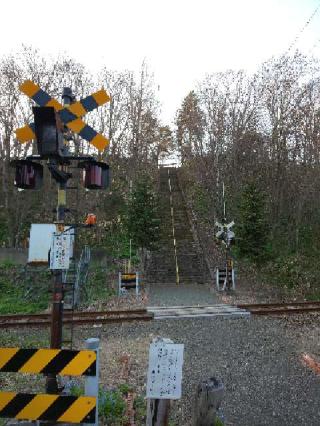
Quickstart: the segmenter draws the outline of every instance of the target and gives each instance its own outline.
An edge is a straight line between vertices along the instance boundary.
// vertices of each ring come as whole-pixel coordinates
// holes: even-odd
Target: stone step
[[[186,206],[181,191],[178,178],[177,169],[159,168],[159,190],[161,209],[161,230],[162,234],[161,239],[158,244],[160,248],[155,252],[153,252],[148,265],[147,276],[154,282],[169,282],[172,278],[175,282],[176,272],[176,263],[172,227],[172,221],[170,203],[172,202],[173,211],[174,233],[176,245],[176,252],[179,271],[180,281],[191,282],[203,282],[203,261],[201,257],[198,245],[195,243],[190,225]],[[170,179],[171,193],[168,180],[169,175]]]
[[[148,275],[148,282],[155,282],[159,283],[176,282],[177,277],[175,276],[177,275],[170,275],[166,274],[168,275]],[[192,283],[190,284],[197,283],[202,283],[205,281],[205,277],[201,276],[190,276],[192,277],[184,276],[180,276],[179,274],[179,279],[180,283],[185,283],[183,284]]]

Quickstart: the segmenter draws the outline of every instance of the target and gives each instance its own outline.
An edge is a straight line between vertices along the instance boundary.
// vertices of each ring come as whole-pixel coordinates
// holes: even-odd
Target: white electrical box
[[[52,236],[56,229],[56,226],[53,224],[32,224],[30,231],[29,247],[28,254],[28,263],[48,263],[48,253],[50,249],[51,244]]]
[[[55,233],[56,229],[56,224],[32,224],[30,231],[29,247],[28,254],[28,263],[33,264],[31,263],[38,264],[42,263],[44,264],[48,263],[49,251],[51,248],[53,234]],[[69,253],[70,257],[73,257],[73,251],[75,236],[75,229],[70,227],[66,227],[64,233],[69,236],[70,240],[69,249]]]

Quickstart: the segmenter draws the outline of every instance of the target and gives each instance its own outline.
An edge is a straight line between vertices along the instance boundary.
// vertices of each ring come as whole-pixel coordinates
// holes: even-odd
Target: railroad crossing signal
[[[82,118],[85,114],[110,101],[110,97],[103,89],[79,101],[73,103],[67,106],[62,105],[43,90],[36,84],[30,80],[25,80],[19,87],[21,91],[34,101],[41,107],[49,107],[53,108],[60,120],[71,130],[80,136],[101,151],[103,151],[109,144],[109,140],[85,123]],[[16,130],[16,135],[19,142],[24,143],[36,139],[36,130],[34,122]]]
[[[228,224],[224,224],[224,225],[218,222],[215,223],[215,226],[219,228],[218,232],[216,233],[216,237],[221,240],[225,241],[228,245],[234,240],[235,236],[234,232],[230,229],[235,225],[234,221],[233,221]]]
[[[216,234],[216,238],[221,239],[223,238],[224,232],[224,227],[221,223],[217,222],[215,222],[215,226],[219,228],[218,232]]]

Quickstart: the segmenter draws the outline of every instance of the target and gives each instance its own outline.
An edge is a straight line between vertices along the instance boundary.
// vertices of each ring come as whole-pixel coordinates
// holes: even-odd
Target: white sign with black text
[[[66,233],[60,233],[54,232],[52,238],[51,248],[50,253],[50,270],[65,270],[69,269],[70,259],[71,240],[72,236],[70,232]]]
[[[150,344],[148,376],[147,381],[147,398],[158,399],[181,399],[181,394],[182,371],[184,344],[175,344],[167,339],[161,339]]]

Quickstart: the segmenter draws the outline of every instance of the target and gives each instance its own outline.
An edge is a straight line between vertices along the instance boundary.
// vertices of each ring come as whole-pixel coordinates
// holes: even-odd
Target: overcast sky
[[[319,0],[113,0],[56,0],[52,1],[38,0],[2,0],[0,34],[2,54],[17,51],[22,43],[39,48],[44,55],[68,54],[95,72],[104,64],[111,69],[128,69],[137,70],[145,58],[159,88],[158,95],[162,104],[162,118],[170,122],[183,98],[206,73],[240,68],[253,70],[263,61],[274,55],[278,55],[286,51],[319,3]],[[320,56],[320,9],[293,47]]]

